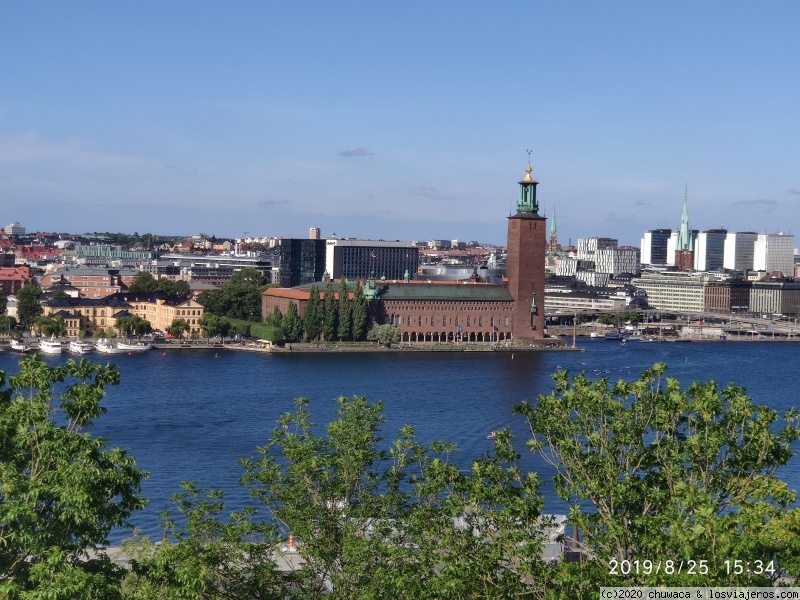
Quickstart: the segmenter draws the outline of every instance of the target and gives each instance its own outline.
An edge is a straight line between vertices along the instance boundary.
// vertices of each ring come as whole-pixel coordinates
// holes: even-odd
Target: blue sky
[[[645,229],[679,226],[686,184],[692,228],[792,232],[800,216],[800,76],[800,2],[414,2],[217,2],[133,2],[3,2],[0,11],[0,226],[16,221],[34,231],[105,231],[306,237],[309,226],[321,227],[323,235],[385,239],[461,239],[502,244],[530,148],[540,207],[550,217],[556,211],[560,242],[604,235],[637,246]]]

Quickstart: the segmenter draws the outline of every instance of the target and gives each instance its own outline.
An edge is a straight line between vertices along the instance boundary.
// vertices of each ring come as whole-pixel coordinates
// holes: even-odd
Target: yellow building
[[[134,294],[125,292],[102,298],[78,298],[52,299],[44,304],[44,316],[59,317],[63,318],[67,327],[67,337],[78,337],[82,331],[87,336],[92,336],[95,331],[102,330],[108,333],[110,329],[118,330],[117,321],[120,317],[137,316],[149,322],[154,331],[166,331],[176,319],[184,319],[189,326],[189,337],[195,332],[200,335],[200,320],[204,313],[204,307],[193,299],[170,297],[160,293],[150,294]]]

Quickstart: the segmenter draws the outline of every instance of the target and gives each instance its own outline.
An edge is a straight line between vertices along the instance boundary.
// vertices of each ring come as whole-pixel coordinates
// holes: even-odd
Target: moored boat
[[[69,342],[68,351],[75,354],[84,354],[89,352],[95,348],[91,343],[79,340],[73,340]]]
[[[20,339],[11,339],[9,345],[12,351],[24,353],[29,351],[31,349],[31,345],[27,341]]]
[[[150,350],[154,347],[152,345],[145,342],[123,342],[121,341],[117,343],[117,348],[122,352],[136,352]]]
[[[62,350],[61,342],[57,341],[53,335],[50,339],[44,339],[44,338],[39,341],[39,347],[42,353],[54,355],[57,354],[61,354]]]
[[[106,354],[117,354],[122,351],[116,346],[112,340],[106,339],[100,339],[95,345],[95,350],[101,353]]]

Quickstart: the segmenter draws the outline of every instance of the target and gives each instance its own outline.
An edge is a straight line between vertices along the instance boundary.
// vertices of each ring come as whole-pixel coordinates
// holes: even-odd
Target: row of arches
[[[402,332],[401,341],[410,343],[421,342],[444,343],[467,343],[471,342],[476,343],[502,342],[511,339],[511,334],[503,332],[472,332],[459,334],[452,332]]]

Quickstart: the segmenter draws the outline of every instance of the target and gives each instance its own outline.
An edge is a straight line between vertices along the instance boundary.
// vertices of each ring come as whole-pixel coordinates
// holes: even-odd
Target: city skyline
[[[692,229],[794,233],[800,207],[795,140],[800,120],[794,105],[798,89],[793,62],[800,45],[793,29],[800,7],[788,1],[761,6],[725,2],[655,6],[623,2],[575,7],[542,3],[513,6],[384,5],[306,3],[302,5],[188,3],[117,5],[45,2],[39,5],[12,4],[3,8],[3,88],[0,92],[0,194],[3,220],[46,231],[147,231],[173,235],[191,232],[234,238],[249,234],[306,237],[309,226],[321,227],[322,235],[376,239],[457,239],[504,245],[506,215],[511,214],[530,148],[534,177],[540,181],[540,209],[548,218],[557,213],[559,242],[603,235],[637,247],[646,230],[679,227],[686,185]]]

